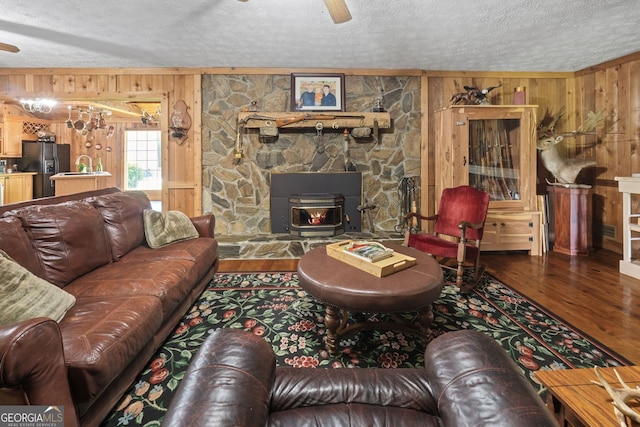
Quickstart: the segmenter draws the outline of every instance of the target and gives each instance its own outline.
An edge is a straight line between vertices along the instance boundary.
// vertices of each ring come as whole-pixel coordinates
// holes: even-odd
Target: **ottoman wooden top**
[[[301,287],[321,302],[351,311],[374,312],[394,312],[416,310],[429,304],[438,298],[444,285],[442,269],[435,259],[429,255],[415,249],[393,244],[384,245],[400,253],[416,258],[416,265],[384,277],[380,278],[327,255],[325,247],[318,247],[305,254],[298,263],[298,273]]]

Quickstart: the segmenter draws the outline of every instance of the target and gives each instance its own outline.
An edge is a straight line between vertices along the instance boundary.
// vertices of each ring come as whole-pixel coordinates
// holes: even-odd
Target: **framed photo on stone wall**
[[[293,111],[345,111],[345,97],[344,82],[345,78],[344,74],[322,73],[291,73],[291,105]]]

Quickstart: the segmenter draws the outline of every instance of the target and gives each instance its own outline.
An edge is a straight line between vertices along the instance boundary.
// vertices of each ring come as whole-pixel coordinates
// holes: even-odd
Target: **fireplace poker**
[[[357,211],[360,212],[365,211],[367,216],[367,219],[369,223],[370,227],[370,232],[374,234],[374,225],[373,220],[371,214],[371,210],[376,209],[377,205],[373,203],[371,203],[366,199],[365,198],[365,203],[357,207]]]
[[[234,155],[236,164],[240,163],[240,162],[244,155],[242,148],[242,133],[244,129],[244,127],[240,121],[238,121],[237,128],[236,142],[235,147],[235,151]]]
[[[414,179],[410,177],[405,177],[400,180],[398,188],[400,201],[399,219],[398,222],[394,228],[396,232],[404,232],[407,226],[410,230],[415,224],[416,228],[420,223],[414,224],[411,222],[407,223],[405,217],[408,212],[417,212],[416,191],[416,185]]]

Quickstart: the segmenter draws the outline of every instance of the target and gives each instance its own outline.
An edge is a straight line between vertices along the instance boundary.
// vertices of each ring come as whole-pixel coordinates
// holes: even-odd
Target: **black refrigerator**
[[[57,173],[70,171],[70,144],[56,144],[53,136],[46,139],[41,139],[37,141],[23,141],[22,146],[22,158],[18,162],[19,170],[25,172],[38,172],[34,177],[33,194],[33,198],[39,198],[53,196],[55,195],[55,181],[50,180],[51,176]]]

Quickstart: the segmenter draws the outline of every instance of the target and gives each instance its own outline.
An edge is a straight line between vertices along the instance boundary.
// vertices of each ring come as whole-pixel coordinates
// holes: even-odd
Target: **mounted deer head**
[[[596,162],[592,160],[573,159],[563,158],[559,150],[558,144],[564,140],[565,136],[570,137],[574,137],[585,134],[594,130],[598,124],[604,120],[604,113],[597,114],[589,112],[587,121],[584,126],[573,132],[557,133],[556,126],[564,114],[564,106],[557,115],[553,115],[547,110],[544,117],[538,126],[538,133],[537,148],[540,153],[541,160],[546,169],[551,173],[559,184],[570,185],[575,185],[576,178],[584,168],[596,166]]]
[[[558,149],[558,144],[564,140],[563,135],[554,135],[552,136],[545,136],[537,140],[537,148],[540,152],[542,162],[545,167],[554,177],[559,184],[575,184],[576,179],[580,172],[586,167],[591,167],[596,166],[596,162],[591,160],[567,159],[562,157]]]

